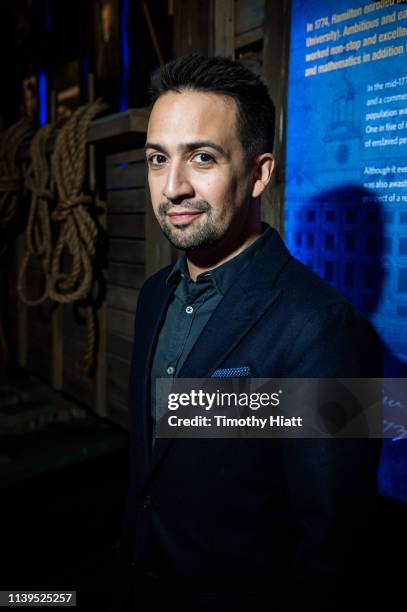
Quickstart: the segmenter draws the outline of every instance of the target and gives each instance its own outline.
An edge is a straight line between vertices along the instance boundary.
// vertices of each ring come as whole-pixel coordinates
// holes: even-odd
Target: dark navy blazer
[[[130,441],[128,501],[121,548],[131,587],[140,595],[144,592],[179,602],[188,601],[187,610],[272,609],[271,604],[298,596],[302,602],[341,591],[357,581],[367,557],[370,523],[375,504],[379,445],[375,440],[158,439],[152,453],[150,448],[150,371],[155,344],[173,289],[165,284],[171,265],[146,280],[139,297],[135,322],[134,346],[129,387],[129,419]],[[249,367],[254,377],[381,377],[381,349],[371,326],[343,296],[290,255],[276,230],[261,251],[236,280],[211,317],[180,371],[179,377],[204,378],[223,368]]]

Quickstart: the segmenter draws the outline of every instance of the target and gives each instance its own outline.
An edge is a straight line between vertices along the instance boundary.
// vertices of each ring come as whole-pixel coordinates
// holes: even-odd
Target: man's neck
[[[210,251],[192,252],[187,255],[187,263],[190,276],[193,281],[196,281],[197,276],[203,273],[213,269],[234,258],[250,246],[263,232],[263,228],[261,222],[255,227],[231,248],[227,249],[221,247]]]

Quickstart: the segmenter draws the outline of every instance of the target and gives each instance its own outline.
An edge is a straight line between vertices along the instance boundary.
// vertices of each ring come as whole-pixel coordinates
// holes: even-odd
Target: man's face
[[[234,100],[216,94],[190,91],[178,92],[167,92],[156,101],[150,117],[147,135],[146,152],[148,163],[148,180],[154,213],[165,235],[176,248],[187,250],[206,249],[224,237],[238,234],[252,213],[254,206],[250,199],[253,181],[252,171],[247,161],[237,133],[237,108]]]

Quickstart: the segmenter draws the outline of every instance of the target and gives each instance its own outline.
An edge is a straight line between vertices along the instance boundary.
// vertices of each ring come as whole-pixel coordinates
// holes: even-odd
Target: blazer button
[[[150,496],[146,496],[144,499],[143,504],[143,508],[146,510],[150,510],[152,507],[153,506],[152,501]]]

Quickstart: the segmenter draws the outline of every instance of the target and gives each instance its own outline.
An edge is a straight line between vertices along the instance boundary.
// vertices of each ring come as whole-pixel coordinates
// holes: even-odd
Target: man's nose
[[[186,168],[184,168],[182,164],[177,162],[172,162],[168,171],[166,183],[163,192],[164,195],[168,200],[173,201],[187,197],[192,197],[194,194],[194,190],[188,176],[188,172]]]

